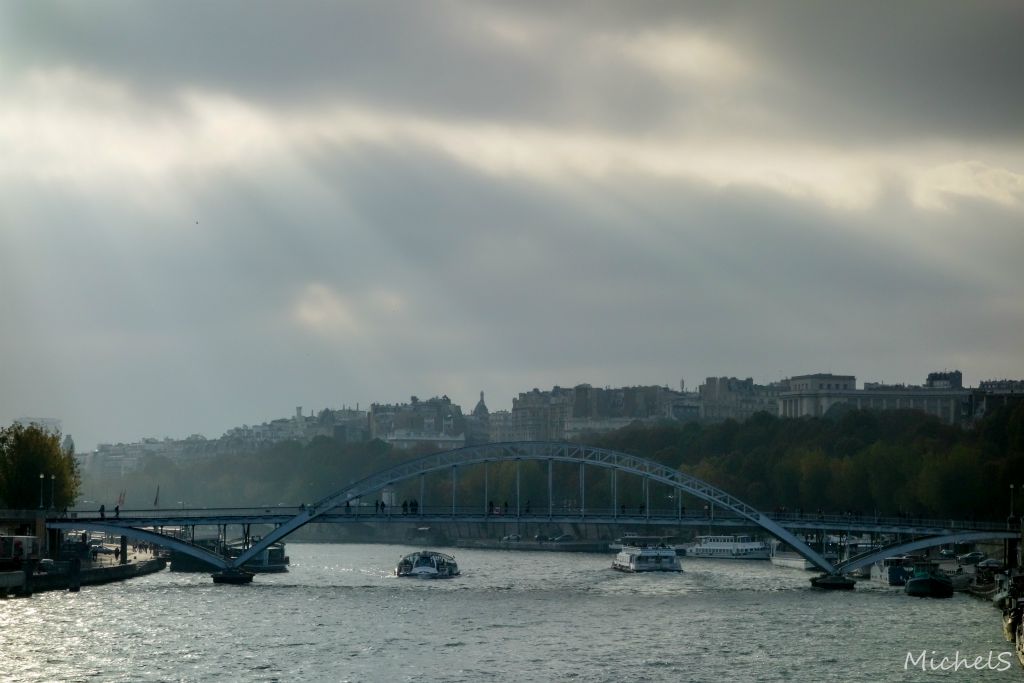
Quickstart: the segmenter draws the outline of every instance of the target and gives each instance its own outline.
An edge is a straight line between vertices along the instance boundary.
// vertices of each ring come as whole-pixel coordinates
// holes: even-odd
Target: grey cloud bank
[[[470,406],[483,388],[492,409],[506,407],[517,392],[557,384],[696,384],[706,375],[734,374],[766,381],[811,371],[850,372],[862,379],[919,382],[931,370],[959,367],[968,382],[1024,374],[1024,309],[1020,258],[1024,251],[1024,98],[1014,66],[1024,62],[1016,3],[793,4],[789,3],[347,4],[212,3],[200,6],[0,2],[0,294],[0,421],[31,414],[58,417],[81,446],[153,435],[219,434],[229,427],[309,408],[441,394]]]

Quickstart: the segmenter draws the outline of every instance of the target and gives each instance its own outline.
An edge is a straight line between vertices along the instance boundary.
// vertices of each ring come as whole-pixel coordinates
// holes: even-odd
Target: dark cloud
[[[508,408],[516,392],[555,384],[697,384],[707,374],[751,375],[764,382],[809,371],[853,372],[863,379],[919,382],[929,370],[958,366],[973,380],[1021,373],[1020,193],[1006,170],[993,181],[985,169],[1021,170],[1018,4],[566,3],[228,3],[181,5],[100,2],[5,4],[0,12],[0,79],[14,84],[21,69],[70,67],[130,85],[128,97],[82,102],[68,94],[65,108],[19,103],[20,87],[0,106],[0,121],[52,121],[34,169],[31,141],[0,138],[25,168],[0,165],[0,317],[5,323],[0,418],[55,414],[84,446],[102,440],[208,433],[306,408],[446,393],[467,405],[484,388],[491,408]],[[731,47],[753,70],[727,83],[657,70],[614,49],[617,40],[650,32],[699,37]],[[182,88],[241,97],[268,119],[266,151],[250,136],[230,141],[231,122],[209,138],[179,108]],[[939,183],[929,211],[912,202],[916,170],[964,162],[961,152],[999,141],[997,159],[982,154],[973,183],[1001,182],[1011,189]],[[318,117],[326,103],[351,103],[385,130],[380,138],[294,132]],[[82,151],[75,116],[84,108],[101,120],[105,105],[111,119],[136,129]],[[779,153],[778,163],[754,174],[721,138],[746,137]],[[693,140],[694,169],[662,173],[642,161],[663,152],[653,167],[691,149],[671,142],[680,131]],[[145,166],[132,155],[180,148],[200,156]],[[846,156],[873,145],[905,160],[869,159],[863,171]],[[824,175],[838,168],[831,184],[800,168],[801,157]],[[915,153],[915,145],[953,149],[952,157]],[[819,145],[836,156],[799,157],[801,147]],[[878,194],[849,190],[846,178],[880,188]],[[838,209],[827,192],[858,199]],[[481,142],[488,124],[502,134]],[[424,118],[436,126],[410,132]]]

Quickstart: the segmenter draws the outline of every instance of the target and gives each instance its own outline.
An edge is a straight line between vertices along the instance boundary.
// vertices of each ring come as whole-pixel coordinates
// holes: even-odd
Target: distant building
[[[536,388],[513,399],[512,420],[513,436],[515,440],[559,440],[574,439],[586,433],[598,434],[619,429],[635,422],[652,422],[663,419],[676,419],[676,412],[685,414],[691,411],[694,397],[659,386],[643,386],[612,388],[596,388],[589,384],[581,384],[571,388],[553,387],[552,391],[541,391]]]
[[[975,407],[977,414],[982,415],[986,412],[1011,403],[1024,400],[1024,380],[1017,380],[1001,379],[999,380],[987,380],[980,382],[978,390],[975,395]]]
[[[979,383],[979,390],[987,394],[994,395],[1020,395],[1024,396],[1024,380],[1014,380],[1003,379],[999,380],[986,380]]]
[[[514,432],[511,412],[507,410],[502,410],[489,413],[489,426],[488,441],[492,443],[514,441],[516,437]]]
[[[821,417],[838,404],[855,409],[884,410],[919,410],[936,416],[950,424],[960,424],[971,418],[971,391],[955,385],[962,384],[960,372],[931,373],[925,386],[890,385],[870,382],[865,383],[863,389],[857,390],[855,376],[823,374],[797,376],[789,379],[789,390],[781,393],[779,400],[779,415],[783,417]]]
[[[946,371],[929,373],[926,380],[925,387],[931,389],[963,389],[962,374],[958,369],[953,371]]]
[[[147,460],[156,457],[166,457],[180,464],[224,454],[249,453],[286,441],[294,441],[305,444],[318,437],[332,437],[341,442],[358,442],[368,440],[367,412],[345,408],[339,410],[325,409],[316,414],[304,415],[301,407],[297,407],[293,417],[277,419],[257,425],[232,428],[218,439],[207,439],[204,435],[194,434],[185,439],[162,439],[146,438],[134,443],[100,444],[94,452],[76,454],[77,461],[83,473],[103,477],[118,477],[141,468]]]
[[[728,419],[743,421],[760,412],[779,413],[778,396],[789,387],[784,383],[775,383],[767,385],[756,385],[752,378],[741,380],[734,377],[708,377],[699,388],[699,401],[700,417],[707,421],[722,421]]]
[[[827,374],[812,374],[792,377],[788,381],[788,389],[781,392],[778,401],[778,414],[783,417],[821,417],[836,403],[846,403],[856,393],[856,381],[854,376]]]
[[[465,417],[466,431],[466,444],[470,445],[486,443],[490,440],[490,414],[488,409],[484,400],[484,392],[481,391],[479,400],[471,414]]]
[[[552,391],[541,391],[536,388],[529,392],[521,393],[513,401],[511,415],[514,440],[527,441],[558,441],[564,439],[566,418],[572,413],[573,397],[569,391],[556,386]]]
[[[422,444],[441,450],[463,446],[466,442],[466,420],[459,405],[453,404],[447,396],[436,397],[423,401],[413,396],[408,404],[372,404],[369,413],[369,437],[381,439],[400,448],[407,449]]]

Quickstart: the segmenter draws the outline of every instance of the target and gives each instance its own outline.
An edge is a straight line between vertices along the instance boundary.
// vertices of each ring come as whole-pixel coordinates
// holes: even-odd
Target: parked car
[[[962,565],[972,565],[978,563],[986,558],[985,554],[978,551],[974,551],[960,556],[957,559],[958,563]]]
[[[557,542],[563,542],[576,540],[572,534],[562,534],[550,540]]]
[[[542,542],[549,541],[549,537],[543,534],[538,534],[534,536],[534,540],[538,542]]]
[[[1003,564],[1000,560],[993,558],[989,558],[981,561],[976,564],[976,567],[981,568],[1000,570],[1003,568]]]
[[[503,537],[501,539],[502,542],[517,542],[521,540],[521,536],[518,534],[511,534]]]
[[[947,548],[940,550],[939,554],[941,557],[950,558],[955,556],[955,550]]]

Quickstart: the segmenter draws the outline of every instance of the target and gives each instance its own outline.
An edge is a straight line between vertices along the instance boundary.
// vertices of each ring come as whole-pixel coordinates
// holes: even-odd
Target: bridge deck
[[[354,508],[349,512],[330,512],[317,517],[312,523],[344,524],[363,523],[403,524],[486,523],[500,524],[583,523],[598,525],[646,525],[668,527],[755,528],[755,524],[742,517],[716,514],[712,516],[688,513],[681,516],[669,511],[655,511],[650,514],[613,514],[607,510],[586,511],[582,514],[577,510],[556,510],[551,514],[535,512],[528,514],[485,514],[478,510],[457,510],[454,515],[449,507],[424,510],[416,514],[403,514],[399,512],[372,513],[368,509]],[[62,522],[61,527],[72,528],[75,521],[102,522],[115,526],[142,528],[235,525],[280,525],[292,519],[299,508],[264,508],[259,509],[186,510],[178,511],[124,511],[120,517],[107,516],[101,519],[98,514],[80,513],[65,518],[51,518],[47,522]],[[833,515],[814,516],[780,515],[764,515],[786,529],[798,532],[833,532],[920,535],[940,535],[969,531],[1006,531],[1007,524],[951,520],[911,520],[896,518],[852,517]]]

